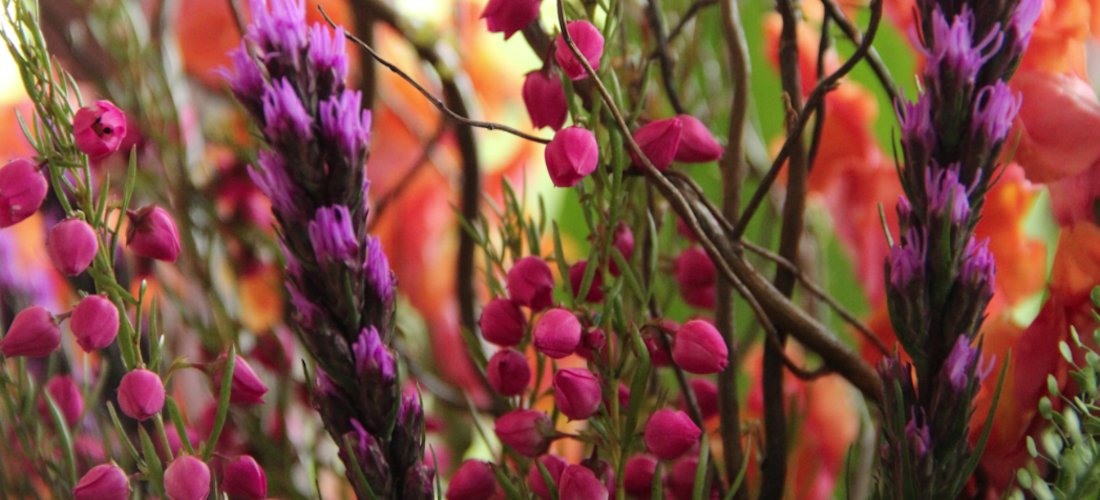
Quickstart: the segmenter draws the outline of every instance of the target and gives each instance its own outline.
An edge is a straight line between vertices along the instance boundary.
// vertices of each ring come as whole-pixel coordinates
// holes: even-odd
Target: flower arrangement
[[[1068,498],[1094,491],[1096,342],[1078,336],[1100,323],[1100,228],[1097,224],[1100,104],[1087,80],[1084,51],[1093,26],[1072,20],[1093,7],[1052,0],[977,2],[875,0],[859,5],[820,0],[755,5],[728,0],[453,0],[432,13],[381,0],[199,0],[186,3],[65,0],[5,1],[1,34],[18,76],[16,97],[0,97],[0,229],[0,490],[5,498],[135,499],[588,499]]]

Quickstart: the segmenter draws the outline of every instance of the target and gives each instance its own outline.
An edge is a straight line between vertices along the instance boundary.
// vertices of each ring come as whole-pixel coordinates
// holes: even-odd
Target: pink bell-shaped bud
[[[561,499],[580,500],[606,500],[610,497],[608,490],[604,483],[599,480],[593,471],[586,467],[579,465],[569,465],[562,473],[560,481],[559,495]]]
[[[518,304],[509,298],[498,298],[488,302],[482,311],[479,323],[483,338],[487,341],[502,347],[510,347],[518,345],[524,338],[527,321]],[[519,283],[523,277],[517,276],[517,282],[516,287],[527,290],[528,285]],[[552,290],[552,275],[550,279]]]
[[[446,500],[491,500],[503,497],[503,492],[498,483],[490,463],[478,460],[467,460],[459,468],[452,477],[445,495]]]
[[[693,306],[706,309],[713,309],[715,298],[716,270],[714,263],[701,247],[692,247],[683,251],[677,258],[675,263],[674,274],[679,285],[684,301]]]
[[[638,455],[629,459],[625,465],[624,474],[624,486],[627,494],[640,500],[649,500],[652,496],[652,486],[658,463],[657,459],[649,455]]]
[[[545,160],[550,177],[554,185],[558,187],[573,187],[590,174],[597,169],[599,153],[597,141],[593,132],[583,128],[574,126],[565,128],[557,132],[544,151]]]
[[[494,431],[502,443],[509,446],[519,454],[530,457],[536,457],[545,453],[556,434],[553,423],[548,415],[538,410],[520,409],[507,413],[496,420]]]
[[[70,276],[76,276],[82,273],[93,261],[98,250],[98,241],[94,229],[85,221],[75,218],[68,218],[58,223],[50,230],[47,242],[47,248],[51,259],[57,269],[64,274]]]
[[[175,262],[180,251],[180,241],[176,225],[167,211],[154,204],[142,208],[137,211],[128,210],[129,226],[127,232],[127,246],[136,254],[140,256],[167,262]]]
[[[541,353],[555,359],[561,359],[575,352],[580,344],[582,336],[582,327],[579,321],[573,313],[565,309],[557,308],[546,312],[536,323],[533,330],[533,343],[536,350]]]
[[[18,223],[33,215],[41,206],[46,196],[48,189],[48,184],[45,176],[34,162],[20,158],[12,161],[0,168],[0,229],[8,227]]]
[[[244,498],[250,500],[261,500],[267,497],[267,488],[266,475],[264,471],[251,456],[243,455],[225,465],[221,485],[222,491],[229,496],[235,498]]]
[[[604,45],[604,37],[596,27],[588,21],[579,20],[566,23],[566,28],[572,40],[594,71],[599,69]],[[582,63],[577,60],[565,40],[563,36],[559,35],[556,41],[555,52],[555,57],[559,65],[568,77],[573,81],[585,79],[588,75]]]
[[[171,500],[205,500],[209,497],[211,475],[209,467],[200,459],[190,455],[180,455],[170,464],[164,472],[164,485],[166,496]]]
[[[650,453],[662,460],[673,460],[683,455],[697,442],[701,434],[699,427],[683,412],[666,409],[662,409],[653,413],[646,425],[644,432],[644,442]]]
[[[555,406],[565,415],[572,420],[586,419],[598,412],[602,399],[602,389],[599,381],[592,372],[584,368],[560,369],[555,375],[553,381]]]
[[[515,396],[521,394],[527,387],[532,376],[530,365],[525,355],[511,348],[507,348],[499,351],[491,357],[486,368],[486,375],[490,386],[499,393],[505,396]]]
[[[724,340],[721,335],[713,325],[703,320],[692,320],[685,323],[675,334],[672,345],[672,360],[685,371],[695,374],[711,374],[723,371],[728,364],[728,350]]]
[[[0,339],[0,352],[6,357],[24,356],[29,357],[43,357],[48,355],[58,348],[60,344],[61,332],[52,314],[45,308],[41,306],[31,306],[17,314],[3,339]]]
[[[566,460],[558,456],[550,454],[546,454],[539,457],[537,461],[545,467],[550,478],[555,487],[559,485],[562,473],[567,466]],[[544,500],[549,500],[553,497],[537,464],[532,464],[527,476],[528,484],[533,492],[540,498]]]
[[[268,390],[267,386],[244,359],[240,356],[236,356],[234,365],[233,378],[231,385],[230,402],[234,404],[260,404],[264,403],[263,397]],[[215,378],[216,383],[220,388],[220,371]],[[223,354],[220,360],[225,360],[227,356]]]
[[[541,0],[490,0],[486,5],[481,15],[486,21],[488,31],[496,33],[504,33],[505,40],[509,39],[514,33],[523,29],[538,18]]]
[[[704,421],[718,414],[718,387],[715,382],[705,378],[693,378],[689,381],[689,385],[694,395]],[[688,406],[686,399],[681,399],[680,409],[686,411]]]
[[[86,352],[90,352],[107,347],[113,342],[117,335],[120,324],[120,318],[118,310],[112,302],[103,296],[99,295],[89,295],[80,301],[73,311],[69,321],[70,329],[74,335],[78,344]]]
[[[73,117],[73,134],[76,147],[94,160],[107,156],[118,149],[127,131],[125,116],[112,102],[101,100],[78,110]]]
[[[682,124],[682,128],[679,145],[676,151],[674,159],[679,162],[692,163],[703,163],[715,161],[721,158],[725,150],[716,140],[704,124],[692,115],[682,114],[677,117]]]
[[[535,311],[541,311],[553,305],[553,296],[554,282],[553,275],[548,264],[541,258],[537,256],[528,256],[518,260],[507,273],[506,282],[506,287],[510,296],[517,304],[528,307]]]
[[[68,426],[72,427],[79,421],[84,409],[84,403],[80,389],[70,375],[58,375],[50,379],[45,386],[45,390],[53,400]],[[49,420],[49,411],[47,403],[44,399],[40,408],[44,419]]]
[[[165,400],[165,391],[160,378],[155,372],[139,368],[128,373],[122,377],[118,390],[118,399],[119,405],[124,414],[139,421],[144,421],[162,410]]]
[[[585,259],[577,262],[571,267],[568,274],[574,295],[579,294],[588,262],[589,260]],[[602,273],[598,270],[593,274],[593,279],[584,300],[587,302],[598,303],[603,301],[604,295],[602,289]]]
[[[92,468],[82,477],[73,489],[73,496],[75,500],[129,500],[131,490],[126,473],[117,465],[113,462],[108,464],[102,464]]]
[[[634,132],[633,137],[641,150],[657,170],[664,171],[672,162],[681,140],[682,124],[678,118],[669,118],[648,123]],[[631,151],[631,156],[636,166],[641,167],[644,163]]]
[[[522,96],[534,128],[550,127],[556,131],[560,130],[566,122],[568,111],[565,92],[560,80],[552,73],[537,70],[527,73],[522,89]]]

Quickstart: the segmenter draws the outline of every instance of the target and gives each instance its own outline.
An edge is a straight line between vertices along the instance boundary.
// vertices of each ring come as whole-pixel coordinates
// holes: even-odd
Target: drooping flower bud
[[[527,387],[532,376],[529,362],[523,354],[510,347],[499,351],[491,357],[486,368],[486,376],[491,387],[499,393],[505,396],[513,396],[521,394]]]
[[[46,196],[48,189],[48,184],[46,178],[41,172],[36,164],[29,160],[20,158],[12,161],[0,168],[0,229],[8,227],[18,223],[33,215],[41,206]]]
[[[646,425],[644,432],[644,442],[650,453],[663,460],[673,460],[680,457],[698,441],[701,431],[685,412],[662,409],[653,413]]]
[[[550,454],[546,454],[539,457],[537,461],[545,467],[553,484],[557,487],[560,483],[560,479],[564,470],[568,464],[565,459],[555,455]],[[533,493],[543,500],[550,500],[552,497],[551,493],[537,464],[532,464],[527,476],[527,481]]]
[[[594,71],[599,69],[604,45],[604,37],[593,24],[585,20],[567,22],[566,28],[572,40]],[[576,59],[565,40],[563,36],[559,35],[556,41],[555,52],[555,57],[559,65],[571,80],[582,80],[588,76],[583,64]]]
[[[640,500],[649,500],[652,496],[652,486],[658,463],[657,459],[649,455],[638,455],[629,459],[625,466],[623,482],[624,481],[625,490],[627,494]]]
[[[73,117],[73,130],[74,142],[77,148],[94,160],[104,157],[116,151],[119,147],[127,129],[125,116],[112,102],[101,100],[78,110]]]
[[[718,143],[702,121],[690,115],[682,114],[677,117],[682,125],[680,141],[675,154],[675,161],[690,163],[703,163],[717,161],[724,154],[724,148]]]
[[[246,361],[246,360],[236,355],[231,385],[230,403],[235,404],[264,404],[263,397],[269,389]],[[226,355],[222,354],[222,359],[225,359]],[[221,377],[216,377],[219,381]]]
[[[706,309],[713,309],[715,300],[716,269],[713,262],[702,248],[694,246],[683,251],[676,259],[674,273],[681,290],[684,301],[690,305]]]
[[[553,423],[548,415],[538,410],[520,409],[505,414],[496,420],[494,431],[502,443],[509,446],[519,454],[530,457],[536,457],[545,453],[556,434]]]
[[[541,258],[537,256],[528,256],[518,260],[507,273],[506,282],[506,287],[510,296],[517,304],[528,307],[535,311],[541,311],[553,305],[553,295],[554,282],[553,275],[548,264]]]
[[[503,33],[506,40],[538,18],[541,0],[490,0],[486,5],[480,17],[486,20],[488,32]]]
[[[713,325],[703,320],[693,320],[687,322],[678,330],[673,339],[672,348],[672,360],[685,371],[696,374],[708,374],[722,372],[728,364],[728,350],[724,340],[721,335]]]
[[[45,387],[46,391],[54,401],[61,413],[66,423],[71,427],[77,424],[84,409],[84,403],[80,389],[70,375],[59,375],[52,377]],[[48,407],[43,399],[43,409],[48,418]]]
[[[127,232],[127,246],[137,255],[170,263],[175,262],[180,251],[180,241],[177,227],[168,212],[154,204],[142,208],[136,211],[128,210],[129,226]]]
[[[171,500],[205,500],[210,494],[210,469],[202,460],[190,455],[180,455],[168,465],[164,473],[164,486],[166,496]]]
[[[573,313],[565,309],[557,308],[546,312],[536,323],[533,330],[533,343],[536,350],[554,359],[561,359],[575,352],[580,344],[582,333],[582,327],[579,321]]]
[[[553,73],[549,74],[540,70],[527,73],[522,89],[522,96],[534,128],[550,127],[556,131],[560,130],[565,124],[568,114],[568,109],[565,92],[561,82]]]
[[[560,481],[560,498],[574,500],[607,500],[609,496],[607,488],[596,476],[592,470],[580,465],[568,465],[562,473]]]
[[[85,221],[75,218],[69,218],[58,223],[50,230],[47,242],[47,248],[51,259],[57,269],[64,274],[70,276],[76,276],[82,273],[93,261],[98,250],[98,242],[94,229]]]
[[[575,263],[570,269],[568,275],[573,291],[574,295],[579,295],[588,262],[586,258]],[[587,293],[584,299],[587,302],[598,303],[603,301],[604,295],[602,289],[602,273],[597,269],[594,274]]]
[[[502,347],[510,347],[518,345],[524,338],[527,321],[516,302],[507,298],[498,298],[488,302],[482,311],[479,323],[483,338],[487,341]]]
[[[599,155],[598,144],[592,131],[575,126],[562,129],[556,133],[551,141],[546,147],[544,154],[548,171],[553,184],[558,187],[573,187],[597,169]]]
[[[122,377],[118,390],[118,399],[119,405],[124,414],[139,421],[143,421],[158,413],[163,407],[165,400],[165,391],[160,378],[155,372],[140,368],[128,373]]]
[[[221,485],[222,491],[230,497],[237,497],[252,500],[261,500],[267,497],[267,486],[266,475],[264,471],[251,456],[243,455],[225,465]]]
[[[7,357],[23,356],[30,357],[45,357],[58,348],[60,344],[61,332],[52,314],[45,308],[41,306],[32,306],[17,314],[3,339],[0,339],[0,353]]]
[[[131,489],[125,473],[115,462],[95,466],[85,474],[73,489],[73,496],[75,500],[126,500],[130,498]]]
[[[479,460],[467,460],[459,468],[451,479],[445,496],[446,500],[491,500],[502,496],[503,492],[499,486],[497,480],[490,464]]]
[[[553,381],[555,405],[562,413],[572,420],[579,420],[586,419],[598,412],[602,399],[602,391],[599,381],[592,372],[584,368],[560,369],[555,375]]]
[[[69,326],[78,344],[86,352],[90,352],[107,347],[113,342],[117,335],[120,324],[120,316],[117,308],[110,300],[101,295],[89,295],[81,300],[74,309],[69,320]]]
[[[633,133],[633,137],[644,155],[657,170],[663,171],[672,163],[681,139],[682,125],[678,118],[670,118],[651,122],[643,126]],[[642,167],[643,161],[631,151],[631,156],[636,166]]]

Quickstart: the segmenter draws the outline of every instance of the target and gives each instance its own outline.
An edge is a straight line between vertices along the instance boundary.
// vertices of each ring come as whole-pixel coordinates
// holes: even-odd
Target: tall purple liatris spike
[[[252,117],[269,148],[259,152],[257,165],[249,171],[256,183],[272,201],[272,210],[281,228],[280,243],[287,260],[286,283],[294,309],[291,325],[318,364],[313,400],[329,433],[334,437],[347,468],[347,475],[359,498],[432,498],[434,470],[423,461],[422,411],[401,398],[395,360],[388,346],[396,284],[378,240],[367,235],[365,198],[368,185],[365,169],[371,122],[370,110],[362,110],[362,94],[346,89],[347,59],[343,29],[331,30],[318,24],[307,28],[302,0],[251,0],[252,21],[243,44],[231,52],[232,70],[222,69],[231,90]]]

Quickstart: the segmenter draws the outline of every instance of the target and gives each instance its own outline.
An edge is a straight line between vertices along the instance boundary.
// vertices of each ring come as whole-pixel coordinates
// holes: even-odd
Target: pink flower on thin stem
[[[549,127],[556,131],[560,130],[565,124],[568,114],[568,109],[565,92],[561,82],[553,73],[548,73],[541,70],[536,70],[527,74],[522,89],[522,96],[534,129]]]
[[[142,208],[136,211],[128,210],[129,226],[127,232],[127,246],[137,255],[170,263],[175,262],[180,251],[180,241],[178,231],[172,218],[165,210],[154,204]]]
[[[3,339],[0,339],[0,353],[7,357],[25,356],[30,357],[43,357],[48,355],[60,346],[61,332],[52,314],[45,308],[41,306],[32,306],[17,314]]]
[[[565,309],[558,308],[548,311],[537,321],[533,330],[533,343],[536,350],[545,355],[555,359],[561,359],[575,352],[580,345],[582,334],[582,327],[579,321],[573,313]]]
[[[490,0],[486,5],[480,17],[486,20],[488,31],[498,33],[504,33],[505,40],[535,21],[539,14],[541,0]]]
[[[113,342],[117,335],[120,325],[120,316],[117,308],[111,301],[101,295],[89,295],[80,301],[73,311],[69,319],[70,329],[76,338],[78,344],[86,352],[90,352],[107,347]]]
[[[554,185],[558,187],[573,187],[597,169],[599,154],[597,141],[593,132],[584,128],[573,126],[558,131],[546,148],[544,154],[549,175]]]
[[[69,218],[58,223],[50,230],[47,242],[47,248],[51,259],[57,269],[67,276],[76,276],[84,272],[90,265],[94,259],[98,250],[98,241],[94,229],[86,222],[77,218]]]
[[[180,455],[167,468],[164,473],[164,485],[166,496],[171,500],[204,500],[209,497],[211,476],[209,467],[200,459],[190,455]]]
[[[165,400],[165,391],[160,378],[155,372],[140,368],[130,372],[123,376],[118,389],[118,399],[119,405],[124,414],[139,421],[146,420],[162,410]]]
[[[567,22],[566,28],[570,37],[594,71],[599,69],[605,40],[602,34],[591,22],[584,20]],[[575,81],[587,78],[588,74],[582,63],[578,61],[570,49],[563,36],[559,35],[556,41],[555,50],[555,57],[559,65],[570,79]]]
[[[73,120],[73,128],[74,142],[78,149],[89,156],[93,160],[102,158],[116,151],[125,135],[127,129],[125,115],[112,102],[101,100],[78,110],[75,114]]]

